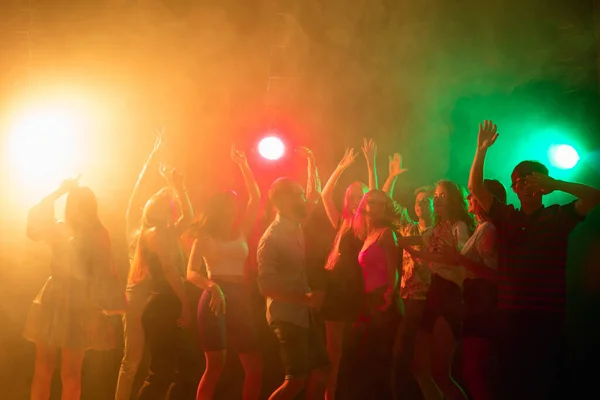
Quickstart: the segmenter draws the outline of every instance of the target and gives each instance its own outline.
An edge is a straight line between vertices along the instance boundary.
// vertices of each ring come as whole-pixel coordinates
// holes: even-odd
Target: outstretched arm
[[[142,169],[128,202],[126,213],[126,235],[129,242],[139,227],[139,223],[141,219],[143,204],[142,194],[144,189],[147,185],[147,173],[150,168],[158,168],[157,163],[162,146],[163,140],[163,134],[164,128],[156,129],[157,137],[154,147]]]
[[[244,152],[237,150],[234,144],[231,150],[232,160],[240,167],[249,196],[249,200],[247,204],[246,211],[242,225],[243,232],[245,237],[248,238],[251,236],[253,228],[257,220],[259,214],[261,199],[261,193],[258,184],[245,156]]]
[[[484,186],[484,176],[483,172],[485,159],[488,150],[495,142],[498,137],[497,129],[496,125],[492,123],[492,121],[487,120],[482,124],[480,124],[479,128],[477,150],[473,162],[470,173],[468,188],[479,204],[483,207],[486,212],[489,212],[492,206],[494,197]]]
[[[161,172],[175,192],[175,197],[180,206],[181,214],[180,218],[174,223],[174,235],[177,237],[181,236],[189,227],[194,218],[194,211],[186,188],[184,175],[174,168],[170,167],[162,167]]]
[[[307,200],[311,206],[315,204],[321,199],[321,182],[318,171],[314,154],[309,148],[305,147],[299,147],[295,150],[298,154],[307,160],[307,177],[306,194]]]
[[[335,205],[333,198],[335,188],[339,179],[343,173],[356,159],[357,155],[354,151],[354,149],[346,149],[344,155],[338,164],[338,165],[326,183],[321,194],[325,211],[333,227],[337,230],[340,219],[340,214]]]
[[[382,188],[383,191],[389,195],[387,196],[393,197],[394,192],[396,183],[400,175],[404,174],[407,170],[403,168],[402,163],[402,157],[399,153],[395,153],[394,155],[389,157],[389,175],[384,184]]]
[[[378,189],[378,179],[376,166],[377,154],[377,147],[373,139],[368,140],[364,138],[363,143],[362,150],[366,160],[368,169],[368,182],[370,190]]]

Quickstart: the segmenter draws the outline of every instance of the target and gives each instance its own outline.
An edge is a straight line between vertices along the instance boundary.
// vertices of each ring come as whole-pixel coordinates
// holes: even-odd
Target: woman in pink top
[[[391,198],[382,190],[371,190],[363,198],[358,207],[353,223],[354,235],[364,243],[357,257],[363,273],[365,302],[358,321],[354,326],[350,335],[348,348],[350,357],[355,358],[353,382],[353,393],[359,398],[392,399],[391,379],[392,363],[392,351],[395,333],[401,317],[402,304],[399,294],[399,269],[401,269],[400,255],[395,232],[395,223],[399,218]]]

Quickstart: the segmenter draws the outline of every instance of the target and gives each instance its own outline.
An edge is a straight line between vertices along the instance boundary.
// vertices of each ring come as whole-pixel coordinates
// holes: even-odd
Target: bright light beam
[[[561,145],[557,145],[551,146],[548,153],[551,164],[557,168],[564,169],[571,169],[575,167],[579,162],[580,158],[576,150],[570,145],[563,144]]]
[[[264,138],[259,142],[258,147],[259,154],[264,158],[268,160],[278,160],[284,155],[285,151],[285,146],[283,142],[278,138],[274,136],[270,136]]]

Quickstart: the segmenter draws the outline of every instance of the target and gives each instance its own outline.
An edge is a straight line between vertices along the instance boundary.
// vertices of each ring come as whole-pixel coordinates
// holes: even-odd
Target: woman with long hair
[[[200,336],[206,359],[206,368],[197,390],[197,400],[212,400],[218,382],[225,365],[227,349],[232,347],[238,352],[245,374],[243,393],[243,400],[254,400],[260,397],[262,378],[262,359],[258,342],[258,335],[253,319],[251,303],[251,287],[245,266],[249,253],[248,240],[257,218],[260,205],[261,194],[257,183],[247,161],[245,154],[233,146],[231,150],[231,158],[240,168],[250,197],[242,219],[239,214],[237,194],[230,191],[215,194],[207,201],[192,233],[196,238],[193,245],[187,272],[187,279],[195,285],[204,290],[198,305],[198,321]],[[205,266],[208,277],[204,276],[201,266]]]
[[[456,245],[450,244],[443,244],[441,250],[448,264],[463,266],[467,270],[463,286],[463,296],[465,313],[462,332],[463,364],[462,369],[462,376],[468,391],[474,400],[489,400],[493,398],[493,382],[496,375],[491,367],[493,363],[493,353],[492,344],[495,328],[495,321],[494,316],[497,305],[497,236],[496,229],[489,219],[485,211],[470,193],[467,197],[469,207],[468,211],[476,216],[477,228],[459,253]],[[485,188],[501,202],[506,203],[507,194],[505,188],[499,181],[485,179],[484,184]]]
[[[422,237],[429,254],[428,260],[432,276],[422,317],[415,344],[415,375],[425,400],[441,400],[442,396],[449,400],[462,400],[467,398],[463,390],[452,377],[451,368],[459,339],[461,335],[461,327],[463,315],[462,285],[464,278],[464,268],[448,264],[440,253],[443,243],[454,243],[460,251],[475,229],[475,220],[468,210],[464,191],[459,185],[447,180],[438,181],[434,194],[434,228]],[[406,246],[408,252],[417,253]]]
[[[129,279],[126,286],[127,309],[122,319],[123,328],[124,352],[119,372],[115,396],[115,400],[129,400],[136,374],[143,357],[145,344],[142,323],[142,313],[145,305],[150,295],[151,284],[149,279],[133,282]],[[128,246],[130,267],[132,265],[139,237],[144,206],[147,197],[143,197],[148,183],[150,170],[165,173],[164,167],[159,165],[161,152],[163,145],[163,129],[156,129],[157,137],[154,147],[142,169],[129,200],[126,212],[126,238]],[[184,223],[179,226],[184,227],[188,224]]]
[[[79,400],[81,395],[81,373],[83,358],[86,350],[109,350],[115,347],[114,333],[107,318],[107,314],[123,312],[125,308],[125,299],[119,285],[117,273],[112,259],[109,236],[98,216],[96,196],[88,187],[78,187],[77,179],[63,181],[59,189],[46,197],[29,212],[27,234],[33,240],[46,242],[52,251],[51,275],[31,306],[25,325],[23,336],[36,344],[35,370],[31,390],[31,400],[48,400],[50,396],[51,382],[56,365],[58,352],[61,351],[62,400]],[[57,221],[54,216],[54,202],[67,193],[64,222]]]
[[[184,287],[185,261],[178,240],[193,218],[193,211],[185,188],[183,175],[173,169],[166,172],[171,187],[163,189],[151,197],[143,209],[141,225],[129,278],[131,285],[149,279],[150,294],[142,313],[142,321],[143,331],[150,357],[149,374],[138,394],[138,399],[164,399],[169,391],[169,398],[190,399],[194,397],[196,382],[196,361],[188,334],[184,329],[189,325],[191,314]],[[181,214],[180,219],[175,219],[179,207]]]
[[[367,162],[369,177],[369,187],[361,182],[354,182],[346,190],[341,213],[337,208],[333,199],[334,191],[338,181],[345,170],[352,165],[358,156],[353,149],[347,149],[341,160],[324,187],[322,194],[323,205],[330,222],[337,231],[333,246],[324,269],[328,272],[326,295],[321,313],[325,320],[327,350],[331,361],[332,370],[328,380],[325,396],[327,400],[335,400],[338,379],[338,375],[342,354],[344,330],[357,320],[361,308],[362,278],[358,257],[362,243],[355,236],[352,230],[352,226],[357,208],[369,188],[377,189],[377,182],[375,165],[376,161],[376,147],[374,142],[365,140],[362,149]]]
[[[401,276],[401,255],[396,236],[397,225],[401,217],[398,213],[399,209],[385,192],[378,190],[371,190],[364,196],[357,209],[352,228],[354,235],[363,243],[358,255],[358,261],[362,271],[364,300],[358,320],[352,327],[347,349],[354,361],[353,390],[353,398],[375,398],[384,400],[392,398],[393,346],[396,332],[403,310],[402,301],[399,295],[399,276]]]

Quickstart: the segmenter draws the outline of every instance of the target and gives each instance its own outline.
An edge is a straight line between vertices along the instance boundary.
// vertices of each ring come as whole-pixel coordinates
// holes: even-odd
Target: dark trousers
[[[138,395],[139,400],[162,400],[166,398],[176,400],[194,400],[196,395],[198,371],[196,352],[190,338],[189,332],[178,327],[177,321],[181,313],[181,303],[174,293],[152,295],[149,299],[142,314],[142,321],[146,343],[150,356],[149,374]]]
[[[416,337],[425,305],[425,300],[420,300],[404,299],[404,316],[400,324],[396,338],[394,353],[395,357],[395,374],[394,379],[395,387],[395,399],[412,400],[419,400],[423,399],[419,385],[414,377],[413,370],[414,349]]]
[[[498,314],[498,331],[497,344],[499,373],[497,390],[498,400],[535,400],[564,399],[566,373],[565,367],[566,359],[566,346],[565,323],[564,315],[550,312],[523,310],[514,311],[500,310]]]
[[[369,293],[367,297],[367,303],[359,319],[349,330],[346,335],[342,357],[340,361],[340,379],[336,396],[339,400],[368,399],[389,400],[393,398],[392,388],[393,362],[393,347],[396,334],[401,318],[401,300],[384,310],[380,310],[382,294]]]

